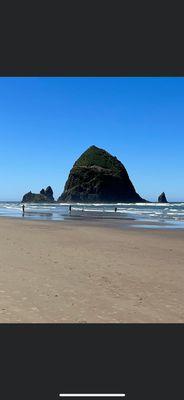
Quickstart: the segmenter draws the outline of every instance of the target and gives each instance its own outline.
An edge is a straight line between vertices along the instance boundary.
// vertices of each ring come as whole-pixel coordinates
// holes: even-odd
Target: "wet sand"
[[[133,228],[130,221],[114,220],[78,220],[72,219],[63,222],[29,221],[25,219],[13,219],[1,217],[0,225],[0,322],[51,322],[74,322],[86,323],[95,322],[99,323],[112,322],[184,322],[184,230],[149,230]]]

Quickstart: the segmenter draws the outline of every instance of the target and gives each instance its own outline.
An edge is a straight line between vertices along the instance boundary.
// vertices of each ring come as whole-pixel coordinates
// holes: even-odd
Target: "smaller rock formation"
[[[50,185],[46,189],[42,189],[39,194],[35,193],[32,193],[31,191],[27,193],[23,196],[22,203],[26,203],[30,202],[37,203],[46,202],[48,203],[53,202],[55,201],[53,195],[53,191]]]
[[[158,202],[161,203],[167,203],[168,201],[167,200],[164,192],[162,192],[158,198]]]
[[[40,192],[40,194],[46,197],[49,202],[53,202],[54,200],[53,194],[53,190],[52,190],[51,186],[48,186],[45,191],[43,188]]]

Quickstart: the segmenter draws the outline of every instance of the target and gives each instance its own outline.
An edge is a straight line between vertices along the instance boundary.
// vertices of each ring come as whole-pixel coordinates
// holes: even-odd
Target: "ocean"
[[[184,202],[179,203],[169,203],[165,204],[155,203],[133,203],[101,204],[82,204],[78,203],[72,206],[72,217],[82,216],[86,216],[102,218],[114,217],[115,218],[130,219],[141,222],[141,227],[149,227],[149,222],[152,228],[156,227],[160,228],[164,227],[171,228],[184,228]],[[24,218],[34,220],[44,220],[61,221],[70,218],[69,211],[69,204],[55,203],[47,204],[42,204],[30,203],[25,205],[25,213]],[[22,218],[22,204],[19,202],[0,202],[0,216],[7,217]],[[117,206],[117,212],[113,211]]]

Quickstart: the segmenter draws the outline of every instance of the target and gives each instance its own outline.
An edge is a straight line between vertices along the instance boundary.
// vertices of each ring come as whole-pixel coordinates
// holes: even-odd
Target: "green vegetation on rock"
[[[79,158],[76,162],[75,161],[74,167],[80,167],[84,166],[86,167],[97,166],[102,168],[111,170],[112,172],[116,174],[120,174],[122,169],[122,165],[120,161],[115,157],[114,157],[106,151],[97,147],[93,145],[93,146],[89,147]]]

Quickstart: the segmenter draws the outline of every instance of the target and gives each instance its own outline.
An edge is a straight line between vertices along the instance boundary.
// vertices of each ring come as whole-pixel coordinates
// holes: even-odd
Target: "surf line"
[[[125,397],[125,394],[123,393],[119,394],[121,393],[113,393],[115,394],[109,393],[80,393],[82,394],[76,393],[70,393],[72,394],[66,393],[61,393],[60,392],[59,397],[119,397],[117,398]]]

